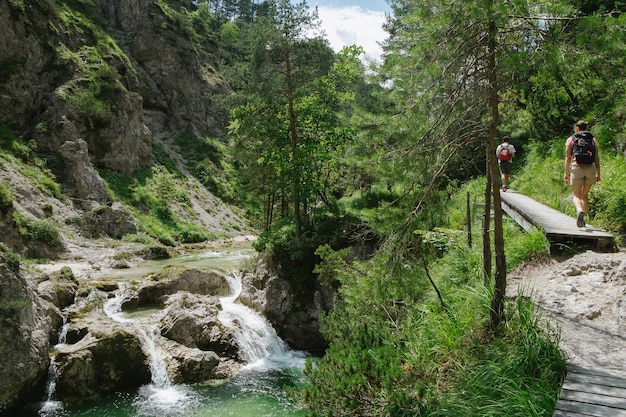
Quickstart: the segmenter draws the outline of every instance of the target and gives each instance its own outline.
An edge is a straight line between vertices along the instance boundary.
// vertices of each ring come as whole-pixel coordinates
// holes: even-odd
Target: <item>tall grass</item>
[[[341,282],[341,300],[323,322],[323,331],[332,344],[323,358],[308,364],[305,372],[311,383],[301,394],[309,416],[337,415],[410,416],[552,416],[565,366],[558,346],[559,334],[544,321],[530,302],[521,298],[507,304],[505,325],[495,334],[488,331],[491,290],[482,285],[480,245],[469,248],[460,240],[436,238],[438,258],[427,265],[428,272],[441,294],[447,308],[443,308],[427,280],[424,265],[409,256],[402,260],[382,253],[367,263],[345,262],[338,253],[322,252],[325,267],[320,267],[326,276],[333,276]],[[541,232],[525,234],[513,225],[507,225],[507,241],[517,242],[511,248],[510,263],[516,264],[546,251],[547,246]],[[390,264],[392,258],[400,265]]]

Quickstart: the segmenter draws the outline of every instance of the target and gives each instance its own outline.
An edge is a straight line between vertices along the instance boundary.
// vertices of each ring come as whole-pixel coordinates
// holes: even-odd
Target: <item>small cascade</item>
[[[303,357],[297,352],[292,351],[277,334],[275,330],[266,319],[253,310],[236,302],[242,290],[241,272],[232,272],[227,276],[233,291],[230,296],[221,298],[222,308],[218,316],[222,324],[235,329],[235,335],[242,357],[248,363],[246,369],[281,368],[294,362],[303,362]]]
[[[121,310],[126,295],[126,287],[121,285],[114,298],[107,300],[104,306],[104,311],[110,318],[119,323],[132,328],[138,335],[142,348],[148,358],[151,375],[151,383],[140,388],[138,397],[133,402],[139,416],[151,417],[158,415],[183,415],[187,409],[197,403],[196,395],[189,387],[180,385],[173,385],[169,377],[164,352],[158,347],[158,340],[161,336],[159,329],[156,325],[139,320],[128,319]]]
[[[172,385],[169,378],[163,352],[157,347],[157,339],[161,337],[160,332],[157,326],[126,318],[121,309],[125,296],[126,288],[121,285],[115,297],[107,301],[104,306],[105,313],[116,322],[132,327],[138,333],[140,342],[146,355],[148,356],[153,385],[160,387],[166,387]]]
[[[51,355],[48,371],[48,376],[46,386],[44,402],[38,413],[39,416],[44,417],[54,417],[60,415],[64,410],[63,402],[54,400],[58,375],[57,365],[55,360],[54,351],[52,357]],[[66,343],[67,329],[68,331],[69,324],[65,315],[63,318],[63,323],[58,332],[58,343],[53,350],[57,350]]]
[[[69,322],[66,316],[63,316],[63,321],[62,325],[59,330],[58,335],[58,341],[57,346],[54,347],[57,348],[61,347],[67,343],[67,334],[69,326]]]

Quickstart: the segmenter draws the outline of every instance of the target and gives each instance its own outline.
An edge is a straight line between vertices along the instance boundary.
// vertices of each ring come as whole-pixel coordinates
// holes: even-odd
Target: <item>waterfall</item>
[[[226,275],[231,286],[232,292],[230,296],[220,298],[222,308],[218,317],[225,326],[232,328],[235,332],[235,337],[242,357],[247,363],[247,369],[281,368],[294,362],[303,362],[303,356],[291,350],[287,345],[277,334],[275,330],[267,320],[255,311],[243,305],[236,303],[242,289],[241,272],[234,271]]]
[[[138,323],[134,320],[126,318],[121,309],[126,293],[126,287],[121,284],[114,298],[107,300],[104,306],[104,310],[107,315],[115,321],[121,324],[133,327],[139,335],[139,340],[146,356],[148,357],[151,374],[152,383],[157,387],[169,387],[171,384],[167,371],[167,367],[163,353],[157,344],[157,340],[161,337],[159,329],[156,325],[143,323]]]
[[[131,287],[131,282],[165,266],[163,261],[139,268],[132,268],[122,277],[117,277],[118,289],[112,297],[105,300],[103,307],[106,316],[130,333],[135,334],[145,354],[151,374],[151,382],[137,389],[137,393],[113,399],[109,410],[123,410],[109,415],[127,415],[135,417],[166,417],[196,415],[258,415],[255,403],[267,411],[266,416],[280,416],[287,409],[296,414],[299,410],[291,402],[284,390],[285,379],[290,379],[299,374],[304,366],[304,353],[292,351],[278,336],[270,324],[256,312],[236,302],[242,290],[241,273],[229,272],[241,266],[242,260],[250,257],[251,251],[228,251],[224,252],[207,252],[167,261],[167,265],[184,265],[223,274],[230,284],[230,295],[219,299],[223,306],[218,317],[222,325],[230,329],[240,352],[240,356],[246,363],[239,374],[216,387],[179,384],[172,382],[167,373],[168,356],[165,347],[169,345],[160,333],[150,309],[133,312],[121,311],[125,300],[136,295]],[[55,400],[55,390],[57,382],[57,364],[53,356],[50,361],[49,375],[44,404],[38,404],[39,417],[58,417],[74,415],[73,406]],[[53,350],[62,351],[68,349],[66,338],[69,324],[65,317],[58,335],[58,343]],[[95,302],[102,299],[102,292],[93,291],[87,296]],[[86,415],[95,409],[84,408]]]
[[[60,415],[64,409],[63,403],[59,401],[54,400],[58,376],[57,365],[55,360],[54,351],[66,343],[66,337],[69,324],[67,321],[67,317],[63,316],[63,323],[58,332],[58,344],[54,346],[48,369],[48,374],[45,393],[45,399],[38,413],[39,416],[44,417],[52,417]]]
[[[57,349],[67,343],[67,332],[69,327],[69,323],[67,317],[63,315],[63,322],[58,332],[58,341],[57,346],[54,347],[57,348]]]
[[[140,342],[144,352],[148,358],[151,375],[151,384],[143,386],[139,389],[139,394],[134,403],[139,416],[151,417],[161,415],[184,415],[187,409],[197,404],[196,394],[187,386],[179,385],[173,385],[169,377],[164,353],[158,345],[158,341],[161,335],[157,325],[127,318],[121,310],[127,289],[125,285],[120,284],[116,296],[105,303],[104,310],[109,317],[120,324],[131,327],[138,333]]]

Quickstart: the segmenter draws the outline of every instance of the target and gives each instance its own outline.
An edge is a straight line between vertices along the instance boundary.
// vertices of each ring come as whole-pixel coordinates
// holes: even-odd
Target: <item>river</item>
[[[298,405],[291,392],[306,383],[302,371],[307,354],[289,349],[265,319],[252,310],[235,302],[241,288],[241,279],[234,271],[253,255],[253,251],[249,245],[216,249],[165,261],[150,261],[129,269],[116,271],[114,276],[120,283],[120,294],[123,290],[124,282],[161,269],[169,265],[183,265],[218,272],[227,275],[233,291],[231,296],[221,298],[223,310],[220,314],[220,321],[236,320],[244,329],[238,337],[248,363],[237,376],[229,380],[191,385],[170,383],[154,342],[155,332],[146,323],[151,311],[122,312],[116,302],[120,297],[112,298],[105,306],[105,311],[111,319],[136,327],[142,326],[142,347],[149,355],[152,382],[132,392],[119,392],[97,400],[57,401],[54,396],[55,377],[54,361],[51,361],[49,380],[41,402],[31,403],[20,412],[19,416],[60,417],[95,416],[100,417],[167,417],[171,416],[208,417],[235,416],[274,417],[303,416],[304,412]],[[60,333],[60,344],[64,338]]]

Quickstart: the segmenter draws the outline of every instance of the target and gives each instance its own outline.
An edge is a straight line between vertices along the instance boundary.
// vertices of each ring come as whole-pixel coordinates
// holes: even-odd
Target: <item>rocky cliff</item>
[[[227,86],[218,73],[220,53],[207,22],[191,19],[189,11],[176,1],[127,0],[86,2],[75,1],[59,2],[48,0],[33,2],[10,0],[0,2],[0,152],[13,155],[27,164],[34,164],[33,153],[46,171],[46,175],[61,186],[61,192],[75,202],[82,202],[82,209],[93,207],[88,203],[105,203],[114,198],[101,177],[102,172],[132,178],[137,171],[156,166],[155,150],[167,149],[164,158],[177,164],[173,169],[185,175],[189,172],[172,141],[182,135],[201,143],[205,137],[221,139],[226,121],[226,112],[216,104],[217,98],[227,92]],[[185,219],[192,218],[214,232],[222,232],[228,227],[242,227],[243,222],[225,205],[199,184],[175,184],[187,188],[186,207],[172,210]],[[19,201],[20,193],[12,189],[15,199]],[[12,182],[9,174],[4,173],[8,184]],[[215,177],[225,175],[216,170]],[[36,218],[40,214],[28,210]]]
[[[95,268],[116,262],[124,266],[126,259],[104,259],[107,246],[88,241],[94,238],[118,239],[130,233],[148,234],[143,228],[151,221],[138,221],[138,215],[154,216],[142,200],[132,207],[115,193],[105,175],[131,187],[152,186],[136,172],[160,172],[154,168],[162,164],[154,154],[165,150],[167,161],[173,161],[172,174],[161,181],[170,193],[183,197],[175,200],[157,189],[152,192],[163,200],[166,221],[192,225],[202,232],[198,238],[239,234],[247,230],[244,219],[189,174],[184,160],[173,142],[181,134],[201,142],[204,137],[222,139],[226,113],[215,103],[228,89],[219,74],[219,50],[206,22],[191,19],[187,2],[143,0],[42,1],[0,0],[0,322],[0,347],[5,365],[0,371],[0,414],[29,393],[40,392],[50,360],[48,354],[62,320],[61,310],[73,301],[79,283],[35,279],[20,272],[15,255],[30,258],[89,259]],[[135,338],[115,329],[113,341],[129,348],[141,362]],[[175,235],[162,239],[166,233],[157,227],[150,235],[160,243],[181,244],[186,237]],[[128,254],[133,257],[167,256],[167,250],[152,247],[146,254]],[[136,372],[139,383],[146,379],[146,372]],[[107,354],[94,348],[84,355]],[[66,375],[72,375],[76,368],[68,367]]]

